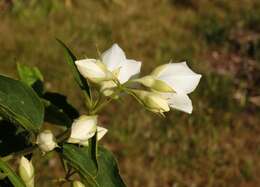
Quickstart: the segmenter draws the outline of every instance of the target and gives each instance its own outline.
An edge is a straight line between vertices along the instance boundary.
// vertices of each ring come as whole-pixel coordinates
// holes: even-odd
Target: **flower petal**
[[[171,93],[169,94],[163,94],[165,98],[166,97],[167,98],[169,106],[172,108],[174,108],[178,110],[183,111],[187,113],[191,114],[193,109],[192,102],[188,96],[188,95],[181,93]]]
[[[106,128],[98,126],[97,129],[97,140],[100,140],[108,131]]]
[[[70,137],[68,141],[70,143],[78,143],[82,141],[85,141],[94,136],[96,131],[97,125],[97,116],[88,116],[84,115],[79,118],[75,120],[74,121],[71,128],[71,133]]]
[[[89,78],[91,80],[95,81],[97,79],[106,79],[106,74],[105,70],[101,67],[99,65],[96,59],[84,59],[82,60],[77,60],[75,63],[79,71],[85,78]]]
[[[166,66],[165,66],[164,70],[160,70],[162,71],[157,75],[159,80],[163,80],[164,81],[168,84],[177,92],[181,93],[185,93],[187,94],[192,92],[197,86],[200,80],[201,76],[201,75],[194,72],[187,66],[186,62],[181,62],[183,63],[171,63]]]
[[[122,84],[126,82],[132,77],[140,73],[141,67],[141,63],[140,61],[130,60],[126,60],[126,62],[120,69],[119,75],[118,78],[119,82]]]
[[[122,66],[125,62],[126,58],[124,51],[117,45],[119,44],[113,44],[112,47],[104,52],[101,57],[102,61],[107,67],[111,72]]]

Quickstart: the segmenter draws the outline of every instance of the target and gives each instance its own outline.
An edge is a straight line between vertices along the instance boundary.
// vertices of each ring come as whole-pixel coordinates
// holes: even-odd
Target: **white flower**
[[[87,78],[96,83],[99,83],[106,80],[110,80],[113,79],[113,74],[107,70],[107,69],[103,63],[102,64],[100,60],[92,59],[84,59],[82,60],[78,60],[75,62],[77,67],[79,71],[82,75],[83,77]]]
[[[131,78],[136,75],[140,72],[141,64],[141,62],[129,59],[127,59],[124,52],[117,44],[113,44],[111,48],[104,52],[101,56],[101,62],[100,60],[92,59],[88,59],[78,60],[75,62],[77,67],[79,71],[84,77],[89,79],[93,81],[93,82],[100,83],[104,81],[115,80],[116,80],[121,84],[125,83],[126,82]],[[110,87],[114,87],[117,85],[115,84]]]
[[[71,129],[71,134],[69,139],[68,140],[69,143],[74,143],[86,146],[88,145],[88,140],[94,136],[97,130],[97,140],[99,140],[106,134],[107,130],[105,128],[97,126],[97,116],[91,116],[83,115],[81,116],[73,122]]]
[[[26,185],[26,187],[34,187],[34,168],[31,161],[30,161],[26,158],[23,156],[22,156],[20,161],[19,168],[19,173],[22,179]]]
[[[85,187],[85,185],[79,181],[77,180],[78,181],[73,181],[73,187]]]
[[[39,148],[45,153],[46,152],[52,151],[54,148],[58,146],[55,140],[55,138],[53,134],[50,130],[44,130],[44,131],[40,133],[37,137],[36,144],[38,144]]]
[[[97,127],[97,141],[98,141],[106,134],[108,130],[105,128],[98,126]],[[82,141],[81,144],[81,145],[88,146],[89,145],[89,141],[87,139],[86,141]]]
[[[162,65],[158,67],[149,75],[142,78],[135,80],[139,82],[155,91],[159,92],[164,98],[168,100],[168,103],[171,108],[174,108],[188,113],[192,113],[192,103],[187,94],[191,93],[197,86],[200,80],[201,75],[194,72],[187,66],[186,61],[181,63],[171,63]]]
[[[140,103],[142,104],[149,110],[156,113],[161,113],[166,112],[170,110],[167,100],[159,94],[155,93],[156,92],[151,92],[140,90],[132,90],[132,92]]]
[[[140,73],[141,66],[141,62],[130,59],[127,59],[124,52],[117,44],[113,44],[111,48],[104,52],[101,56],[102,62],[105,64],[109,71],[114,72],[116,77],[117,77],[119,82],[122,84],[126,82],[132,77]]]

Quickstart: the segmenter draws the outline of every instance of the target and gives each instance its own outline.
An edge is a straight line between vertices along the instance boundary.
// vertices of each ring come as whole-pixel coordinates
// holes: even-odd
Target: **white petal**
[[[126,57],[124,51],[117,45],[119,44],[113,44],[111,48],[104,52],[101,57],[103,63],[107,66],[108,70],[113,71],[120,67],[125,63]]]
[[[94,79],[104,79],[106,76],[106,74],[102,68],[97,64],[97,60],[95,59],[84,59],[82,60],[77,60],[75,63],[79,71],[85,78]]]
[[[56,146],[57,148],[57,143],[55,142],[55,138],[51,131],[49,130],[44,130],[44,131],[40,133],[37,137],[36,144],[38,144],[38,145],[43,152],[47,152],[53,150]]]
[[[71,129],[71,135],[69,141],[71,143],[77,143],[74,141],[84,141],[94,136],[95,132],[96,132],[97,116],[81,116],[81,117],[73,122]]]
[[[97,140],[100,140],[108,131],[106,128],[98,126],[97,129]]]
[[[126,60],[126,62],[120,69],[119,75],[118,78],[120,83],[122,84],[128,81],[130,78],[135,76],[140,73],[141,67],[141,63],[140,61],[130,60]]]
[[[187,113],[191,114],[193,109],[192,104],[192,102],[188,96],[188,95],[180,93],[173,93],[169,94],[164,94],[164,96],[166,96],[168,100],[168,103],[171,108],[174,108],[178,110],[183,111]]]
[[[187,94],[193,91],[197,86],[200,80],[201,76],[201,75],[194,72],[187,66],[186,62],[182,62],[184,63],[171,63],[166,66],[165,66],[164,70],[163,70],[157,75],[159,80],[163,80],[164,81],[168,84],[177,92],[181,93],[185,93]]]

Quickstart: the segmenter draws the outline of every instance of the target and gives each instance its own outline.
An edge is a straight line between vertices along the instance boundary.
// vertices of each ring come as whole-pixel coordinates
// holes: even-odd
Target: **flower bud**
[[[79,119],[74,120],[74,121],[71,128],[71,134],[69,139],[68,140],[69,143],[77,143],[83,145],[85,145],[87,141],[88,140],[95,135],[97,128],[97,116],[91,116],[83,115],[78,118]]]
[[[162,92],[174,92],[174,90],[166,83],[165,82],[148,75],[148,76],[143,77],[139,79],[133,80],[136,82],[138,82],[144,85],[145,86],[157,91]]]
[[[44,130],[44,131],[40,133],[37,137],[36,145],[37,143],[39,147],[43,152],[48,152],[53,150],[54,148],[58,146],[55,140],[55,138],[53,134],[50,130]]]
[[[104,64],[99,61],[100,60],[92,59],[85,59],[81,60],[77,60],[75,63],[80,73],[86,78],[87,78],[93,82],[98,83],[108,80],[110,80],[113,78],[113,74],[107,70],[107,69]]]
[[[32,164],[33,163],[28,160],[28,159],[23,156],[24,157],[21,157],[19,168],[19,173],[22,179],[26,185],[26,187],[34,187],[34,168]]]
[[[84,184],[77,180],[78,181],[73,181],[72,187],[85,187],[85,185]]]
[[[100,90],[105,96],[109,96],[113,95],[114,91],[114,89],[117,85],[116,86],[115,82],[111,81],[105,81],[101,83],[101,87]]]
[[[167,100],[165,99],[160,95],[154,92],[151,92],[139,90],[132,90],[132,91],[139,101],[149,110],[153,112],[160,113],[166,112],[170,110]]]

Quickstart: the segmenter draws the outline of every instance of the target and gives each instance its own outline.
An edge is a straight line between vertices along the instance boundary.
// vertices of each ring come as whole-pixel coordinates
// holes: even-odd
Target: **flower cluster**
[[[149,110],[161,114],[168,111],[172,108],[183,111],[190,114],[192,111],[192,103],[187,94],[191,93],[197,86],[200,80],[201,75],[194,72],[187,66],[186,62],[176,63],[170,63],[162,65],[154,69],[154,71],[149,75],[139,78],[136,76],[140,73],[141,67],[141,62],[126,58],[124,51],[116,44],[102,54],[100,59],[85,59],[76,61],[77,68],[82,75],[89,80],[99,85],[103,94],[107,96],[112,95],[118,89],[122,89],[132,95]],[[139,83],[149,89],[147,90],[132,89],[129,85],[134,82]]]
[[[66,130],[71,134],[64,140],[68,143],[77,144],[81,146],[89,146],[89,141],[90,139],[98,141],[106,134],[108,130],[100,126],[99,127],[98,117],[96,114],[99,108],[105,106],[106,100],[102,103],[100,98],[106,98],[115,99],[122,95],[122,93],[126,93],[132,96],[148,110],[161,115],[173,108],[187,113],[191,113],[193,108],[188,94],[195,90],[202,76],[192,71],[185,62],[177,63],[170,63],[158,66],[148,75],[141,77],[137,76],[140,74],[142,62],[126,58],[124,51],[115,43],[113,46],[102,54],[99,59],[84,59],[75,61],[76,66],[80,74],[89,81],[97,86],[99,91],[98,98],[96,101],[90,96],[91,105],[88,115],[82,115],[77,119],[74,120],[70,128]],[[51,151],[59,147],[54,135],[50,130],[45,130],[37,135],[36,143],[41,151],[44,153]],[[31,162],[22,156],[19,168],[20,175],[27,187],[34,187],[34,169]],[[84,185],[79,181],[72,181],[72,187],[84,187]]]
[[[81,75],[93,83],[99,86],[100,91],[103,95],[115,98],[118,97],[121,92],[125,92],[133,96],[148,110],[162,115],[167,112],[172,108],[188,113],[192,113],[192,103],[188,95],[190,93],[196,88],[200,80],[201,75],[194,72],[187,66],[186,62],[176,63],[170,63],[162,65],[156,68],[148,75],[138,78],[141,68],[141,62],[126,58],[124,51],[115,43],[113,46],[102,54],[100,59],[89,59],[77,60],[75,63]],[[70,137],[66,142],[77,144],[88,147],[89,141],[96,133],[98,141],[107,133],[107,129],[98,126],[98,119],[97,115],[83,115],[73,121]],[[36,142],[44,153],[52,150],[58,146],[51,131],[47,130],[38,135]],[[138,89],[134,87],[136,83],[143,85],[145,89]]]

